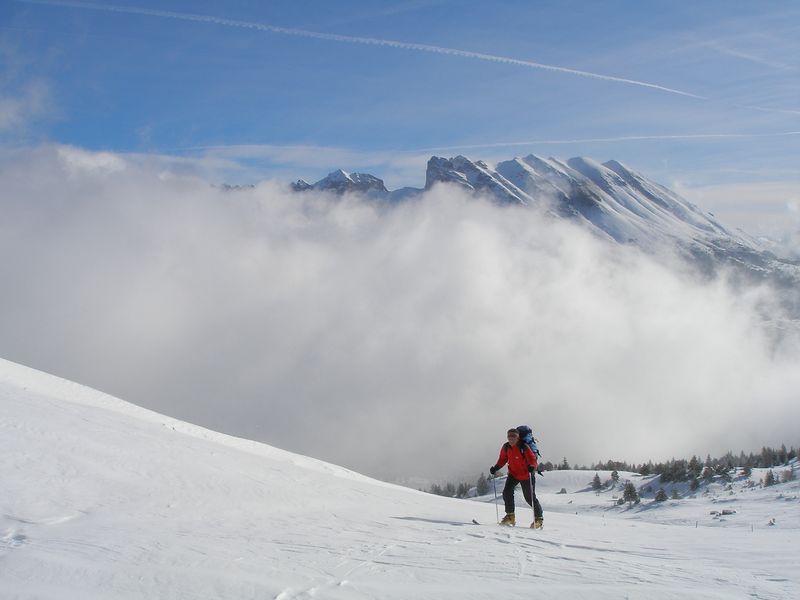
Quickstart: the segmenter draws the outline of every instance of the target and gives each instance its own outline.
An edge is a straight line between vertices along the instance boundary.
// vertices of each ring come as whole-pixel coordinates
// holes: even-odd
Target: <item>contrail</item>
[[[700,134],[648,135],[566,139],[544,139],[538,140],[457,145],[430,147],[404,151],[411,153],[419,153],[448,150],[492,148],[539,145],[559,145],[637,141],[680,140],[746,139],[796,136],[800,135],[800,131],[791,131],[787,132],[781,132],[757,134],[716,133]]]
[[[439,151],[513,147],[540,145],[560,145],[641,141],[697,140],[770,138],[800,136],[800,131],[788,131],[788,132],[756,133],[719,133],[697,134],[647,135],[587,138],[561,139],[542,139],[538,140],[451,145],[412,149],[378,149],[372,153],[385,153],[390,152],[406,154],[422,154]],[[278,150],[284,149],[297,150],[314,150],[320,147],[301,145],[291,145],[279,146],[254,143],[237,144],[198,145],[172,148],[161,148],[161,152],[224,151],[258,151],[263,149]],[[325,147],[324,149],[340,150],[358,152],[349,148],[333,148]]]
[[[68,7],[109,12],[124,13],[206,23],[322,40],[344,43],[380,46],[423,52],[434,53],[561,73],[648,88],[672,94],[708,101],[707,97],[668,87],[646,82],[513,58],[438,46],[368,37],[349,36],[276,26],[262,23],[234,20],[212,16],[124,6],[107,5],[63,0],[14,0],[21,3]]]

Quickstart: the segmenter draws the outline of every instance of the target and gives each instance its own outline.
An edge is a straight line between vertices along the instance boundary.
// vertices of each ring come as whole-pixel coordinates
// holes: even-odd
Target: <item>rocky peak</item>
[[[339,169],[330,173],[312,185],[301,179],[292,184],[292,189],[296,191],[316,190],[331,191],[341,194],[348,192],[375,193],[384,194],[389,193],[382,180],[370,174],[354,173],[349,173],[341,169]]]
[[[526,195],[483,161],[474,162],[460,155],[454,158],[431,157],[427,164],[425,189],[430,189],[435,183],[452,183],[474,192],[486,193],[503,202],[522,204],[527,204]]]

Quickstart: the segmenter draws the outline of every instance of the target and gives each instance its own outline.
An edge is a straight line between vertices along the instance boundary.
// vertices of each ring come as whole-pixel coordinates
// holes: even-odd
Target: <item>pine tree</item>
[[[728,467],[723,465],[719,465],[716,469],[716,474],[719,475],[722,480],[726,482],[730,482],[732,478],[731,478]]]
[[[770,468],[774,466],[773,459],[773,455],[772,450],[762,446],[761,458],[761,462],[760,466],[763,468]]]
[[[570,470],[571,467],[570,466],[566,458],[565,456],[560,467],[561,470]]]
[[[656,492],[655,501],[658,502],[662,502],[667,500],[668,498],[666,492],[663,487],[659,489],[657,493]]]
[[[691,491],[696,491],[699,487],[699,481],[698,479],[695,475],[690,481],[690,482],[689,486]]]
[[[619,474],[617,470],[613,470],[615,471],[612,471],[611,476],[612,479],[615,484],[619,481]]]
[[[488,481],[485,475],[482,472],[476,483],[476,490],[478,496],[482,496],[488,493],[489,490]]]
[[[713,470],[710,466],[706,466],[703,470],[702,475],[704,480],[708,483],[710,483],[713,479],[714,475],[714,471]]]
[[[602,489],[602,483],[598,473],[596,473],[592,481],[592,489],[596,491],[598,491]]]
[[[634,484],[628,480],[624,486],[622,499],[630,504],[629,506],[634,503],[639,503],[639,495]]]
[[[769,470],[765,476],[764,481],[764,487],[768,487],[774,485],[775,485],[776,481],[775,476],[772,470]]]
[[[700,476],[702,472],[702,466],[699,459],[693,454],[688,464],[688,472],[690,477],[694,477],[696,478]]]

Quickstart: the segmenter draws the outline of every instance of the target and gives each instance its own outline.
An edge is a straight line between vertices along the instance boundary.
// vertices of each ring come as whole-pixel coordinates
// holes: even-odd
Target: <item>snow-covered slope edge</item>
[[[258,442],[224,434],[182,421],[132,404],[105,393],[77,383],[5,360],[0,358],[0,385],[4,388],[17,388],[23,392],[64,404],[77,404],[90,410],[95,409],[117,413],[122,417],[166,428],[176,433],[211,442],[234,450],[253,454],[257,456],[289,463],[312,471],[334,474],[340,477],[362,480],[381,485],[390,485],[336,465],[286,451]]]
[[[488,598],[535,588],[537,598],[684,598],[793,597],[798,589],[796,532],[773,527],[752,533],[738,529],[701,529],[551,512],[545,502],[546,530],[539,531],[470,525],[472,517],[491,524],[496,511],[491,504],[442,498],[379,482],[331,465],[181,423],[83,387],[0,360],[0,479],[5,493],[0,498],[0,598],[74,599],[155,598],[459,598]],[[524,523],[526,510],[519,508],[519,520]]]

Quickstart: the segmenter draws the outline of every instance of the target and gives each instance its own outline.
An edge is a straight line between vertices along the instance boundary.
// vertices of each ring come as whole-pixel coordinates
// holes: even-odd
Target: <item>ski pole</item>
[[[536,521],[535,508],[534,506],[535,502],[534,488],[533,479],[535,476],[535,472],[529,473],[529,482],[531,494],[531,504],[533,515],[533,521],[530,527],[533,527]]]
[[[494,490],[494,494],[495,502],[494,500],[496,511],[496,520],[499,524],[500,519],[499,518],[499,510],[497,502],[496,476],[497,475],[492,475],[493,486]]]

